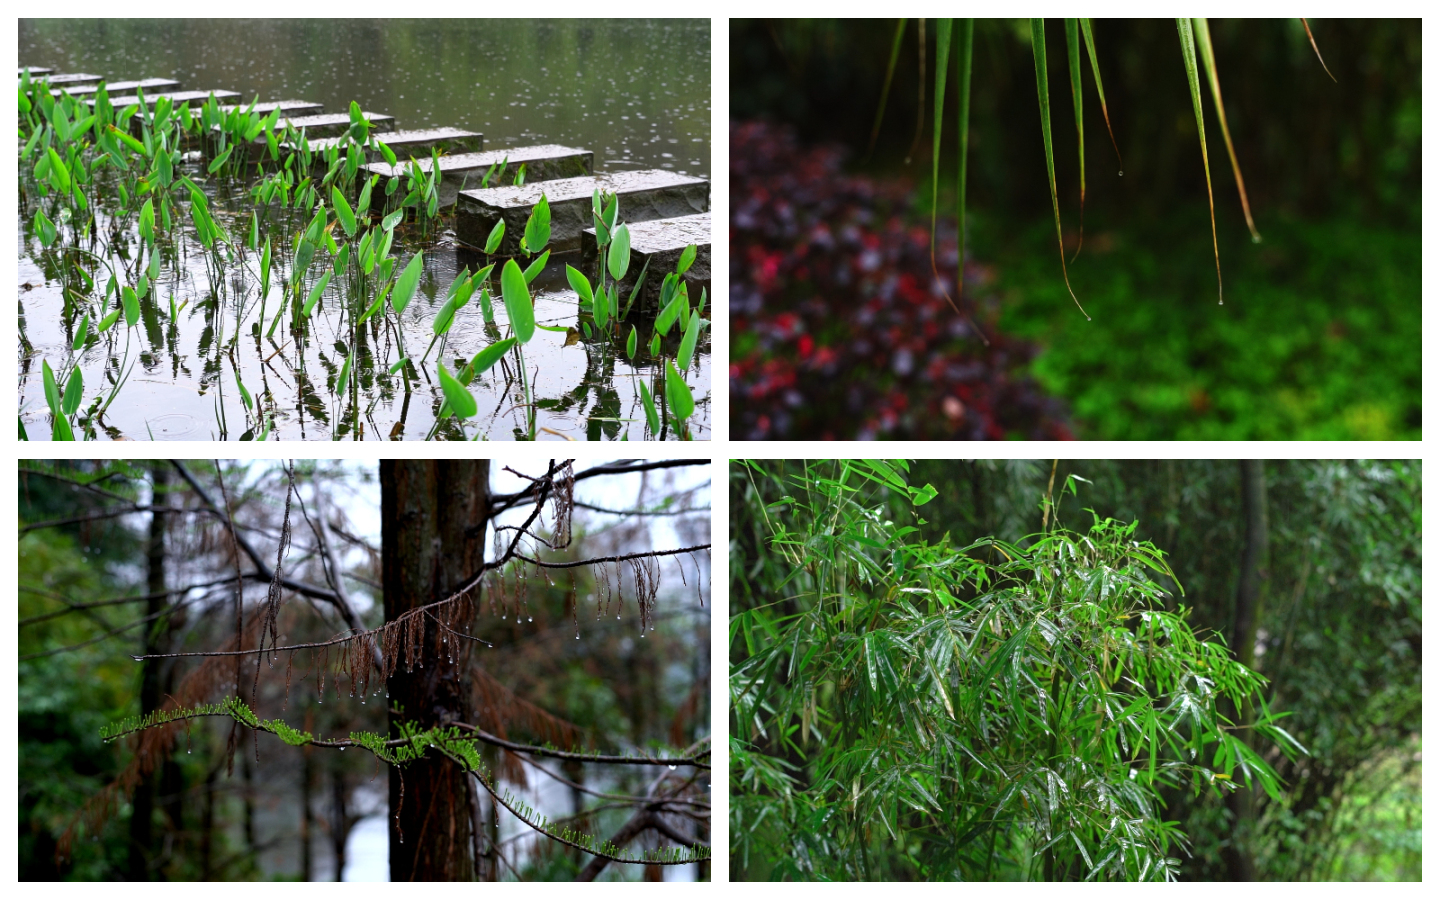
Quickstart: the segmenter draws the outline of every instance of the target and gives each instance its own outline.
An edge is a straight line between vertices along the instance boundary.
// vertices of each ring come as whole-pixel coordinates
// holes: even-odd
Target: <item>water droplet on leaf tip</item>
[[[527,622],[533,622],[533,617],[527,617]]]

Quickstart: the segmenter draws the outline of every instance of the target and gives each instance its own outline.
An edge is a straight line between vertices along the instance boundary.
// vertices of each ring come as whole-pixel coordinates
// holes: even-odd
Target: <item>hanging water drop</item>
[[[672,764],[668,766],[669,769],[673,771],[677,768],[677,766],[673,764]]]
[[[533,617],[527,617],[527,622],[533,622]]]
[[[1119,171],[1119,176],[1122,177],[1123,177],[1123,170],[1121,171]]]

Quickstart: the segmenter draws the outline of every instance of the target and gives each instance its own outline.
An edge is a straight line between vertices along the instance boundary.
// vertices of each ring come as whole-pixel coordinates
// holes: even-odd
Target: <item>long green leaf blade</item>
[[[959,259],[957,273],[957,298],[963,297],[966,229],[966,195],[968,152],[968,128],[974,19],[962,19],[957,59],[957,85],[959,106],[958,131],[960,147],[958,181],[958,229],[957,234]]]
[[[1218,117],[1235,178],[1247,225],[1251,233],[1253,242],[1258,243],[1262,240],[1253,220],[1242,175],[1228,125],[1218,79],[1218,70],[1216,66],[1207,20],[1202,17],[1193,20],[1198,46],[1205,65],[1212,96],[1215,102]]]
[[[1206,177],[1212,227],[1212,239],[1216,262],[1219,303],[1223,306],[1223,288],[1218,251],[1218,237],[1214,213],[1213,194],[1204,127],[1202,105],[1196,59],[1195,41],[1192,23],[1189,19],[1177,19],[1177,27],[1182,48],[1182,54],[1194,109],[1202,156]]]
[[[502,272],[501,281],[502,295],[515,336],[523,343],[527,343],[533,338],[535,327],[534,311],[528,288],[523,273],[513,258],[507,260]]]
[[[1123,162],[1108,117],[1108,110],[1103,89],[1103,83],[1098,64],[1098,58],[1096,53],[1091,20],[1083,17],[1080,21],[1081,30],[1085,40],[1099,99],[1109,135],[1122,166]],[[1119,173],[1123,177],[1123,170]]]
[[[902,18],[897,21],[896,29],[893,37],[890,57],[880,99],[871,132],[867,154],[867,160],[873,152],[878,137],[901,48],[906,22],[906,18]]]
[[[935,73],[935,88],[933,97],[934,111],[932,127],[933,133],[932,176],[931,257],[932,269],[935,268],[936,223],[938,210],[938,178],[942,132],[944,99],[948,69],[948,58],[952,33],[953,20],[948,18],[937,19],[937,53]]]
[[[1077,257],[1083,244],[1084,224],[1084,210],[1086,186],[1085,175],[1085,156],[1083,118],[1083,100],[1078,20],[1074,18],[1065,18],[1065,27],[1071,89],[1077,132],[1080,185],[1080,208],[1081,220],[1079,238],[1076,253],[1072,260]]]
[[[423,268],[423,251],[417,251],[410,261],[398,280],[391,296],[391,305],[398,314],[402,314],[415,294]]]
[[[1063,246],[1063,238],[1058,203],[1058,193],[1056,184],[1052,141],[1044,28],[1043,19],[1033,17],[1030,21],[1031,26],[1032,48],[1035,62],[1042,131],[1046,155],[1048,175],[1063,274],[1067,288],[1080,311],[1089,319],[1069,283]]]

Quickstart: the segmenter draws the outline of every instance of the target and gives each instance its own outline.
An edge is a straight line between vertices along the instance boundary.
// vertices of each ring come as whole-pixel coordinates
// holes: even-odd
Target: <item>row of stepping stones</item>
[[[585,264],[592,265],[597,249],[590,209],[594,190],[620,197],[620,219],[629,226],[632,263],[621,285],[622,297],[647,264],[657,276],[673,270],[687,245],[696,244],[697,257],[685,276],[692,299],[710,282],[710,185],[708,180],[659,169],[595,173],[592,151],[553,144],[484,151],[482,134],[449,127],[399,131],[393,116],[364,112],[374,135],[396,154],[398,165],[391,167],[374,148],[368,150],[364,171],[387,178],[405,173],[412,157],[423,172],[430,172],[432,148],[440,150],[439,206],[456,208],[456,239],[475,249],[482,248],[497,221],[506,221],[505,237],[497,255],[515,255],[530,212],[544,194],[551,210],[551,248],[556,252],[580,250]],[[111,82],[93,74],[54,74],[50,68],[28,67],[32,79],[47,78],[54,95],[66,93],[91,103],[103,82],[112,105],[118,108],[166,97],[176,105],[202,104],[214,95],[228,114],[240,104],[237,91],[183,91],[177,80],[160,78]],[[322,104],[284,99],[241,107],[265,115],[279,108],[282,120],[305,134],[312,151],[323,151],[343,140],[351,122],[349,114],[324,114]],[[662,277],[647,277],[640,304],[654,308]],[[492,181],[510,186],[474,188],[493,167]],[[258,137],[250,155],[258,161],[266,143]],[[523,164],[525,173],[523,185],[512,185]]]

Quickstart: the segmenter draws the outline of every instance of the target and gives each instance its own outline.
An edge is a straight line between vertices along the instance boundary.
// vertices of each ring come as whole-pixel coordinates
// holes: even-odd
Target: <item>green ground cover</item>
[[[1006,333],[1039,340],[1046,348],[1033,367],[1044,387],[1070,404],[1078,436],[1085,439],[1352,440],[1419,439],[1421,415],[1421,246],[1419,229],[1369,224],[1346,217],[1305,220],[1269,219],[1258,223],[1265,241],[1253,246],[1241,226],[1219,228],[1226,305],[1218,306],[1207,210],[1197,207],[1174,211],[1162,221],[1136,222],[1132,216],[1114,227],[1091,218],[1083,251],[1068,271],[1077,295],[1094,321],[1085,320],[1064,288],[1051,221],[1004,222],[977,214],[970,226],[975,258],[993,265],[1002,305],[999,327]]]

